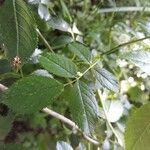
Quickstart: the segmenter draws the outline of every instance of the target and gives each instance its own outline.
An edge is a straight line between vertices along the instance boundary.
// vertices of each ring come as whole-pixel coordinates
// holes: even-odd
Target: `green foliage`
[[[95,0],[62,0],[56,1],[24,0],[0,0],[0,149],[29,149],[33,150],[58,149],[85,149],[94,150],[98,148],[103,150],[110,149],[144,150],[149,148],[150,135],[149,134],[149,122],[150,76],[150,39],[149,7],[150,5],[149,0],[139,1],[136,0],[130,1],[109,0],[108,2]]]
[[[0,149],[5,150],[24,150],[24,149],[21,144],[5,144],[7,145],[2,144],[1,146],[0,144]]]
[[[56,54],[50,53],[49,53],[45,54],[46,55],[40,57],[39,60],[41,65],[50,72],[56,75],[64,77],[75,78],[77,73],[76,67],[74,63],[69,59],[63,56]]]
[[[39,110],[40,110],[45,107],[52,103],[57,96],[59,96],[60,93],[63,89],[63,85],[55,80],[50,78],[37,76],[30,76],[32,77],[27,77],[17,81],[16,83],[12,85],[9,89],[4,95],[3,97],[4,97],[3,103],[7,104],[9,108],[13,110],[15,112],[21,114],[27,114],[34,113]]]
[[[131,116],[127,122],[126,127],[125,137],[126,147],[127,150],[148,150],[149,148],[150,134],[149,129],[150,131],[150,104],[145,104],[147,105],[143,105],[140,109],[137,109]]]
[[[36,28],[35,22],[31,12],[30,13],[30,9],[28,8],[23,0],[5,0],[3,4],[0,7],[0,32],[2,35],[2,40],[6,47],[7,51],[7,55],[11,62],[14,57],[19,56],[21,59],[23,63],[27,61],[37,45],[37,35],[35,30]]]
[[[88,48],[83,45],[79,43],[72,43],[68,45],[69,50],[71,51],[76,55],[82,60],[88,63],[90,63],[91,59],[91,55],[89,49],[90,48]]]
[[[71,23],[72,21],[72,19],[71,14],[70,14],[68,9],[66,5],[63,0],[60,0],[60,3],[62,8],[63,16],[67,19],[68,18]]]
[[[100,66],[96,66],[95,70],[96,74],[95,72],[96,76],[96,84],[97,88],[99,88],[103,87],[113,91],[117,93],[119,91],[119,87],[117,79],[111,74],[113,73],[111,73],[105,69],[103,68],[98,67]]]
[[[66,35],[63,35],[59,36],[54,39],[52,45],[54,50],[55,49],[61,48],[72,42],[73,40],[70,36]]]
[[[77,81],[72,88],[71,87],[68,94],[68,90],[67,88],[66,96],[68,99],[70,105],[71,111],[71,113],[73,117],[73,119],[85,133],[90,134],[92,133],[96,122],[98,118],[98,106],[93,92],[88,86],[88,85],[81,81]]]

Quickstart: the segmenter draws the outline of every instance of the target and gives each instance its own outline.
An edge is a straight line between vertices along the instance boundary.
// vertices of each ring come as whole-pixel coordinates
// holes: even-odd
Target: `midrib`
[[[19,31],[18,26],[19,28],[18,23],[17,15],[16,4],[16,0],[13,0],[13,4],[14,14],[15,23],[16,31],[16,42],[17,40],[16,45],[16,55],[19,56]]]

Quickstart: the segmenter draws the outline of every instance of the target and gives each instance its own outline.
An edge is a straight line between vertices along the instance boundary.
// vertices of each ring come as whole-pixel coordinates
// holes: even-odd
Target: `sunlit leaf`
[[[103,87],[115,92],[118,92],[119,91],[119,87],[118,82],[114,75],[108,71],[104,68],[100,68],[99,66],[96,66],[95,70],[96,76],[96,86],[97,88],[101,88]]]
[[[126,146],[125,144],[126,150],[149,150],[150,132],[150,103],[149,103],[147,104],[146,104],[140,108],[132,114],[128,121],[127,120],[125,135],[125,140]]]

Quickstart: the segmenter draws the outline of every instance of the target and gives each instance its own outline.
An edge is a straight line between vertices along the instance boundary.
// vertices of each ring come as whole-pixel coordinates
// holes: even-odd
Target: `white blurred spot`
[[[141,76],[143,79],[147,78],[149,76],[145,73],[142,73]]]
[[[121,93],[127,92],[129,87],[128,84],[129,83],[125,80],[121,80],[123,81],[120,81],[121,87]]]
[[[143,84],[141,84],[140,88],[143,92],[145,89],[145,85]]]
[[[107,118],[109,122],[115,122],[119,120],[123,113],[123,106],[120,100],[114,100],[110,101],[106,101],[105,103],[105,106],[107,110]]]
[[[109,142],[108,138],[106,138],[103,143],[102,146],[102,150],[110,150],[111,148],[110,142]]]
[[[117,62],[117,63],[119,66],[120,67],[125,67],[129,64],[128,63],[125,59],[120,60],[122,59],[118,59]]]
[[[50,14],[48,9],[47,6],[44,5],[40,3],[38,9],[38,13],[41,18],[42,19],[46,20],[46,21],[50,19]]]
[[[40,55],[42,52],[40,49],[36,48],[32,55],[31,54],[31,59],[33,63],[38,63],[38,59]]]
[[[133,83],[134,82],[134,78],[133,77],[129,77],[128,80],[129,83]]]

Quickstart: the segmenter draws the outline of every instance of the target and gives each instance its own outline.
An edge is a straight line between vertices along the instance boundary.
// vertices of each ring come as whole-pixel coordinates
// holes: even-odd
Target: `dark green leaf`
[[[90,48],[88,48],[82,44],[75,42],[68,45],[69,50],[70,50],[82,60],[83,60],[88,63],[91,61],[91,55],[89,49]]]
[[[3,97],[4,97],[3,103],[4,103],[15,112],[21,114],[25,114],[33,113],[52,103],[53,100],[60,94],[63,89],[63,85],[55,80],[47,77],[37,76],[31,76],[22,79],[13,84],[9,89],[4,95]]]
[[[9,64],[8,60],[4,59],[0,59],[0,74],[6,73],[10,71],[11,70],[10,66],[10,62]]]
[[[56,75],[64,77],[74,78],[76,76],[77,72],[75,64],[69,59],[63,56],[56,54],[51,53],[47,53],[46,55],[40,57],[39,60],[40,64],[46,69],[50,72]]]
[[[150,103],[148,104],[146,104],[136,111],[134,113],[129,119],[126,125],[125,137],[125,141],[126,145],[125,144],[126,150],[149,150],[150,134]]]
[[[12,60],[15,56],[19,56],[23,62],[26,62],[29,57],[37,46],[37,35],[35,29],[36,27],[34,19],[30,11],[23,0],[5,0],[4,4],[1,6],[0,7],[0,33],[2,33],[3,43],[4,43],[7,49],[7,55],[10,60]]]
[[[113,76],[113,74],[106,70],[106,69],[98,67],[97,65],[95,69],[96,77],[96,87],[98,88],[102,88],[102,87],[106,88],[115,92],[118,92],[119,91],[119,87],[117,79]]]
[[[22,146],[21,144],[0,144],[0,149],[3,150],[25,150]]]
[[[94,128],[94,126],[96,122],[98,114],[98,106],[94,95],[92,91],[88,86],[88,85],[83,82],[79,81],[77,81],[73,87],[73,89],[72,87],[68,93],[67,91],[67,97],[70,103],[71,114],[72,114],[73,119],[77,124],[85,133],[90,134],[91,134]]]
[[[64,46],[72,42],[73,40],[70,36],[62,35],[58,37],[53,41],[52,45],[53,49],[59,48]]]
[[[145,72],[149,75],[150,75],[150,52],[146,51],[134,51],[130,52],[124,53],[120,55],[121,58],[126,59],[131,63],[132,63],[141,69],[141,70]]]
[[[9,132],[11,128],[14,117],[13,116],[9,114],[9,115],[5,117],[1,116],[0,117],[0,140],[4,140],[4,139]]]

